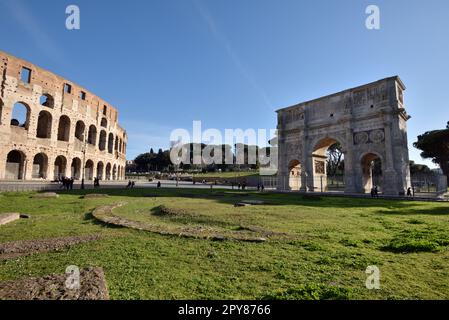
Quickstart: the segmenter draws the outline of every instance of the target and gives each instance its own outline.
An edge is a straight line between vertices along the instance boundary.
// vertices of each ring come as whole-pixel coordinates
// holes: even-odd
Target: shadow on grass
[[[449,206],[445,207],[422,208],[416,209],[418,208],[402,208],[395,210],[382,210],[377,212],[378,214],[387,215],[449,215]]]

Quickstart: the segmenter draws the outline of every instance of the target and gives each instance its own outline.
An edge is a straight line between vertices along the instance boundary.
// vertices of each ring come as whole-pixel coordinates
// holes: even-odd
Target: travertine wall
[[[118,125],[118,111],[101,99],[82,87],[28,62],[0,51],[0,180],[52,180],[64,176],[79,179],[83,177],[82,169],[85,168],[85,179],[91,180],[95,177],[105,180],[117,180],[124,179],[125,171],[127,136],[126,131]],[[14,108],[25,109],[23,124],[13,120]],[[29,70],[31,72],[29,79],[24,77]]]
[[[344,177],[345,193],[361,193],[368,192],[374,184],[378,184],[384,194],[403,195],[410,183],[409,163],[406,122],[409,118],[405,110],[403,99],[404,86],[400,78],[396,76],[303,103],[277,111],[278,115],[279,145],[279,158],[278,189],[285,190],[322,191],[322,184],[326,185],[326,149],[337,141],[341,144],[344,155]],[[373,182],[371,166],[374,159],[380,159],[382,166],[382,176],[380,181]]]

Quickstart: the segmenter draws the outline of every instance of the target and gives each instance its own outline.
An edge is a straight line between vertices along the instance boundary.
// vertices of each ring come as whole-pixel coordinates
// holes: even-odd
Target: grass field
[[[291,194],[262,194],[227,190],[159,189],[136,189],[132,190],[105,190],[111,197],[94,199],[81,199],[82,191],[63,193],[56,199],[31,199],[31,193],[0,194],[0,212],[18,212],[30,214],[31,218],[17,221],[0,227],[0,243],[18,240],[92,234],[102,234],[102,240],[78,245],[64,251],[34,254],[30,256],[0,262],[0,281],[64,272],[68,265],[103,267],[112,299],[370,299],[449,299],[449,208],[448,204],[364,199],[304,197]],[[124,201],[125,205],[113,211],[118,216],[149,223],[163,229],[174,231],[185,226],[198,230],[226,235],[238,232],[248,232],[247,226],[275,233],[265,243],[254,243],[192,239],[108,226],[96,221],[91,213],[97,206]],[[370,265],[377,265],[381,272],[381,290],[369,290],[365,288],[366,268]],[[245,199],[266,201],[264,205],[236,207],[232,204]]]

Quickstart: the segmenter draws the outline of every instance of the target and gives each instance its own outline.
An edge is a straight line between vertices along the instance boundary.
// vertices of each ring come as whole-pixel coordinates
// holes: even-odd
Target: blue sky
[[[420,159],[419,152],[411,146],[417,135],[425,131],[444,127],[449,119],[449,0],[396,0],[392,1],[322,0],[138,0],[118,1],[96,0],[0,0],[0,27],[2,31],[0,49],[27,60],[84,86],[119,109],[119,121],[129,132],[128,159],[151,148],[168,147],[170,130],[177,128],[191,129],[193,120],[201,120],[204,128],[275,128],[277,109],[393,75],[399,75],[407,87],[405,102],[411,118],[408,124],[411,159],[421,163],[430,163]],[[65,8],[72,3],[78,5],[81,11],[81,29],[69,31],[65,27]],[[379,5],[381,17],[381,30],[365,29],[365,8],[371,4]]]

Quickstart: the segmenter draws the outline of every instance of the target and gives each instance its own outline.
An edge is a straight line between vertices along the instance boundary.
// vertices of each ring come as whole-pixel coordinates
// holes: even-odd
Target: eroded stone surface
[[[20,219],[20,214],[18,213],[2,213],[4,214],[0,214],[0,225],[4,225],[6,224],[14,221]]]
[[[3,282],[0,283],[0,300],[109,300],[109,294],[104,273],[102,268],[96,267],[92,268],[80,269],[80,285],[79,289],[69,289],[66,285],[68,275],[64,274],[54,274],[42,277],[35,277]]]
[[[71,246],[100,239],[100,235],[95,234],[95,235],[65,237],[42,239],[30,240],[26,240],[3,243],[0,244],[0,260],[10,259],[31,254],[38,252],[42,252],[66,249]]]

